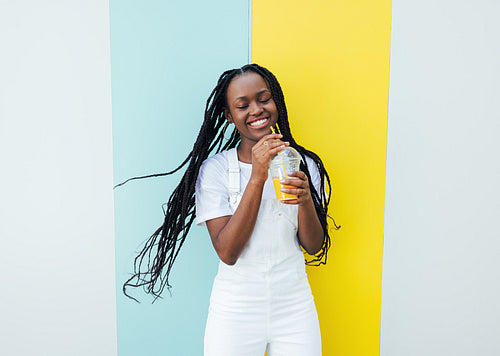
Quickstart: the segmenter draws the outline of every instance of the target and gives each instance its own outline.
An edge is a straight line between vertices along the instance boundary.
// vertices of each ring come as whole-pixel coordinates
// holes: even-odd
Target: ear
[[[232,118],[231,114],[227,108],[224,108],[223,111],[225,117],[227,121],[231,124],[234,122]]]

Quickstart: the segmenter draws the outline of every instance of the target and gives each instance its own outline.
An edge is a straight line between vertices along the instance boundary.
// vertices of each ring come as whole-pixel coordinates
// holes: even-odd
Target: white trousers
[[[205,333],[205,356],[263,356],[266,349],[269,356],[321,356],[321,339],[317,314],[305,272],[295,269],[287,269],[287,265],[281,265],[278,269],[274,268],[267,272],[258,272],[241,278],[241,268],[235,275],[225,270],[215,278]]]

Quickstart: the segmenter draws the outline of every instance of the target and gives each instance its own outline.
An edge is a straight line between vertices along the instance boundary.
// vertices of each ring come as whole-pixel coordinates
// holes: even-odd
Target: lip
[[[267,126],[270,120],[270,118],[268,117],[260,117],[256,118],[247,122],[248,127],[249,127],[252,129],[259,129],[263,128]],[[262,125],[254,126],[249,125],[254,122],[258,121],[260,120],[264,120],[266,121],[261,124]]]

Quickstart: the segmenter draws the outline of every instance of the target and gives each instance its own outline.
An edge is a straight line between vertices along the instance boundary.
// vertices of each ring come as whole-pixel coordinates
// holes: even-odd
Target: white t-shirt
[[[233,212],[230,206],[228,187],[229,183],[228,164],[228,151],[224,151],[205,160],[201,166],[196,184],[196,213],[195,224],[204,226],[206,221],[219,217],[233,215]],[[239,161],[239,165],[241,169],[240,176],[240,185],[241,193],[243,193],[250,178],[252,168],[251,164]],[[320,180],[319,172],[313,160],[306,156],[306,161],[311,177],[312,183],[319,192]],[[262,199],[276,199],[272,178],[269,174],[263,190]]]

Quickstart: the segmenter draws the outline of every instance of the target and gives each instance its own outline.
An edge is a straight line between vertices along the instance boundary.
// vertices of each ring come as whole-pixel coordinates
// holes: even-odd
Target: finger
[[[264,135],[263,139],[279,139],[283,138],[283,135],[281,134],[269,134],[265,136]]]
[[[284,193],[290,194],[291,195],[295,195],[299,198],[304,195],[305,191],[304,189],[298,188],[286,188],[282,187],[280,191]]]
[[[285,144],[287,147],[289,144],[289,142],[285,141],[278,140],[272,139],[268,139],[270,140],[263,141],[261,145],[257,144],[256,146],[261,146],[259,147],[267,146],[272,148],[273,147],[279,146]]]
[[[289,142],[272,139],[268,139],[270,140],[260,141],[255,145],[254,144],[253,150],[264,149],[272,148],[277,147],[282,145],[289,146]]]
[[[285,185],[289,185],[300,188],[304,189],[308,189],[309,187],[308,181],[298,178],[285,178],[280,180],[280,183]]]
[[[286,147],[288,144],[287,142],[277,141],[266,141],[259,145],[255,145],[253,148],[254,151],[256,151],[264,153],[278,149],[277,153],[278,152]]]
[[[293,189],[300,188],[306,188],[304,187],[304,183],[302,180],[298,179],[281,179],[280,182],[283,185],[293,186],[295,188]]]
[[[272,140],[274,141],[266,141],[270,143],[266,146],[271,149],[272,149],[283,146],[284,149],[287,146],[289,146],[289,142],[283,141],[276,141]]]
[[[291,199],[287,200],[281,200],[280,202],[284,204],[295,205],[299,204],[299,200],[297,199]]]
[[[272,157],[274,155],[290,144],[288,142],[276,141],[267,141],[266,140],[267,144],[262,143],[261,145],[255,145],[252,149],[254,155],[265,156],[268,158]]]
[[[272,147],[271,146],[268,152],[270,156],[273,156],[283,150],[287,145],[285,143],[281,142],[280,145]]]
[[[277,140],[281,139],[283,136],[280,134],[270,134],[263,137],[259,140],[258,144],[262,144],[267,141],[272,139]]]
[[[302,180],[307,180],[307,176],[304,172],[300,171],[289,171],[291,172],[287,172],[287,175],[291,177],[296,177]]]
[[[270,139],[269,140],[261,141],[254,145],[252,149],[253,151],[260,150],[266,150],[270,148],[272,148],[283,145],[289,145],[289,143],[287,142],[282,141],[278,140]]]

